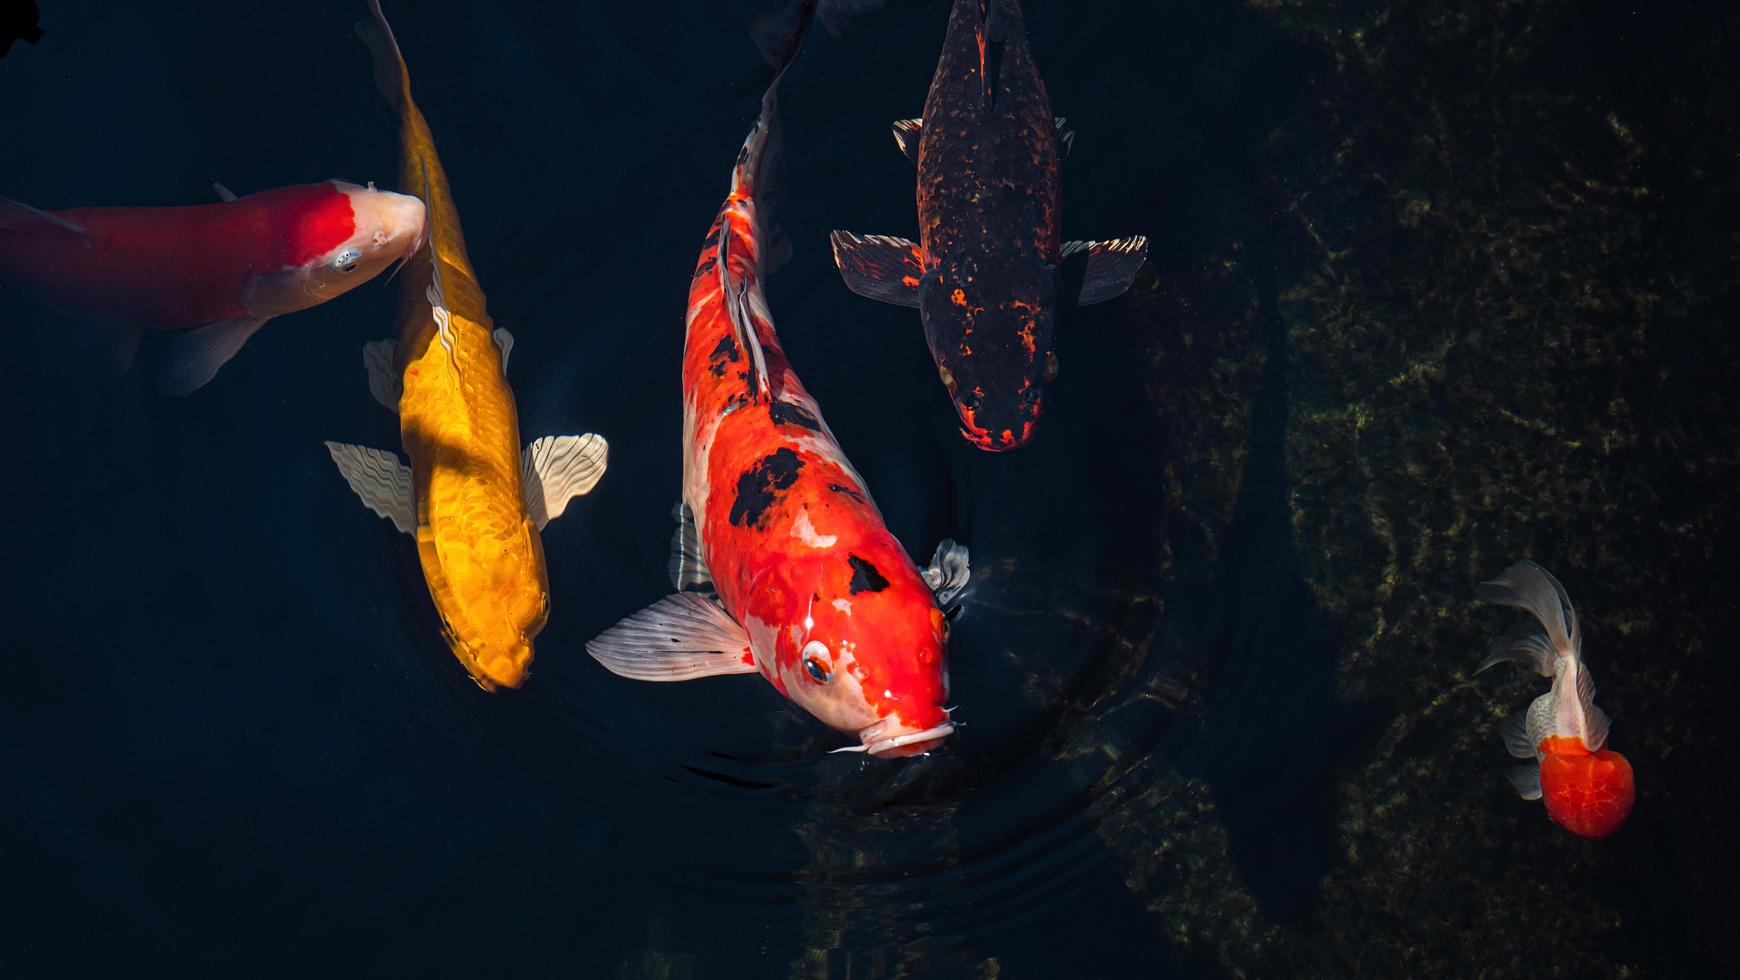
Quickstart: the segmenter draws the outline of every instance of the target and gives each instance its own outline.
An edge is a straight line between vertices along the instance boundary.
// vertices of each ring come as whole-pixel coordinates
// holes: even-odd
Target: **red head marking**
[[[1543,741],[1540,748],[1546,754],[1540,765],[1542,798],[1551,820],[1575,835],[1589,839],[1605,838],[1618,830],[1628,817],[1635,799],[1635,784],[1631,766],[1624,756],[1607,749],[1590,754],[1579,739],[1553,736]]]

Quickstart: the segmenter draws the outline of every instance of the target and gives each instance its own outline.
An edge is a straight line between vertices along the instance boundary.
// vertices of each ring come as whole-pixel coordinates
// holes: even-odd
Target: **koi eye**
[[[952,393],[956,387],[956,380],[946,365],[939,365],[938,368],[940,378],[947,389]]]
[[[1055,380],[1058,375],[1060,369],[1060,365],[1055,353],[1047,352],[1045,364],[1043,371],[1043,380],[1047,382]]]
[[[970,412],[978,410],[982,403],[982,396],[975,392],[968,392],[960,397],[960,402],[963,407]]]
[[[831,673],[825,658],[829,658],[829,651],[825,644],[818,641],[809,641],[802,650],[804,668],[809,677],[817,683],[827,683],[830,679]]]
[[[335,270],[344,273],[352,272],[357,269],[361,258],[361,253],[353,248],[346,248],[335,257],[333,264]]]

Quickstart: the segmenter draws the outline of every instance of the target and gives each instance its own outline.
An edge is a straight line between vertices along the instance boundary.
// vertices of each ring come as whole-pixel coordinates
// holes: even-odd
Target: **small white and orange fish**
[[[423,240],[425,220],[424,204],[415,197],[334,181],[269,190],[238,198],[218,185],[221,203],[176,207],[97,207],[48,212],[0,197],[0,276],[24,286],[51,306],[69,314],[127,323],[123,357],[130,360],[140,329],[194,328],[178,336],[165,356],[159,385],[166,393],[184,395],[206,384],[270,318],[313,307],[351,290],[412,253]]]
[[[540,532],[576,496],[589,492],[606,471],[608,443],[596,434],[543,437],[521,450],[515,398],[505,376],[513,336],[494,325],[467,254],[457,212],[427,121],[412,99],[408,71],[379,4],[370,0],[371,19],[357,29],[373,53],[377,83],[401,119],[401,181],[423,188],[430,214],[428,247],[416,252],[403,276],[399,341],[372,341],[363,351],[372,394],[400,418],[401,440],[411,465],[384,451],[333,442],[326,444],[342,475],[366,506],[415,538],[422,569],[451,651],[482,689],[517,688],[528,676],[535,638],[547,621],[550,599]]]
[[[893,758],[930,751],[954,731],[947,702],[946,605],[966,586],[967,549],[944,540],[931,567],[921,572],[887,529],[862,480],[847,458],[780,346],[762,290],[762,238],[755,190],[774,112],[774,88],[768,89],[759,118],[739,154],[728,195],[706,237],[690,284],[682,375],[684,401],[683,490],[670,570],[672,583],[680,591],[629,617],[587,644],[588,652],[615,674],[640,680],[667,681],[758,672],[779,691],[828,725],[857,735],[859,743],[840,749]],[[807,2],[781,62],[788,66],[816,9]]]
[[[1485,601],[1526,609],[1532,616],[1496,640],[1476,674],[1506,660],[1524,664],[1553,681],[1549,691],[1539,696],[1524,714],[1511,716],[1500,728],[1507,748],[1514,757],[1533,760],[1534,764],[1514,767],[1506,775],[1524,800],[1542,799],[1550,819],[1577,836],[1594,839],[1610,836],[1626,821],[1636,797],[1633,771],[1626,757],[1605,747],[1611,720],[1594,702],[1595,685],[1584,661],[1576,611],[1561,583],[1537,563],[1523,560],[1509,568],[1496,580],[1482,584],[1481,596]]]

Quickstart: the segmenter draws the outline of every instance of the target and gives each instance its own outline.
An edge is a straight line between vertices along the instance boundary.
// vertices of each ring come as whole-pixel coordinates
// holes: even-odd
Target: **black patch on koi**
[[[727,518],[732,525],[763,529],[767,510],[779,500],[782,492],[794,484],[804,463],[792,449],[782,447],[757,462],[739,478],[735,497]]]
[[[879,592],[887,588],[890,583],[873,564],[854,554],[849,554],[848,560],[853,570],[853,576],[849,585],[849,593],[855,595],[865,591]]]
[[[846,496],[860,503],[866,503],[864,496],[856,490],[850,487],[835,483],[830,483],[828,487],[830,491]]]
[[[716,252],[712,254],[707,254],[698,266],[692,279],[697,280],[714,272],[717,265],[717,259]]]
[[[775,401],[770,409],[770,419],[776,424],[793,424],[814,431],[820,431],[819,421],[805,409],[798,405],[782,401]]]
[[[728,363],[736,363],[741,357],[739,349],[733,336],[729,332],[720,338],[719,343],[709,356],[709,371],[717,378],[723,378]]]

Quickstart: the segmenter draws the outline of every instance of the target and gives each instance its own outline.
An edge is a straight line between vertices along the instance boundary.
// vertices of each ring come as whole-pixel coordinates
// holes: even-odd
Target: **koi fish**
[[[761,286],[763,249],[756,193],[760,166],[773,120],[778,74],[733,169],[729,193],[707,234],[690,284],[682,378],[684,403],[683,486],[669,572],[676,593],[623,620],[587,644],[588,653],[619,676],[658,682],[758,672],[781,693],[833,728],[858,734],[859,744],[842,749],[891,758],[929,751],[955,730],[945,703],[949,685],[944,653],[948,625],[943,609],[968,581],[967,550],[945,539],[930,568],[921,573],[887,529],[863,480],[847,458],[779,344]],[[816,11],[808,2],[780,64],[783,75]]]
[[[1084,307],[1125,293],[1145,260],[1148,240],[1140,235],[1106,242],[1060,242],[1060,161],[1074,141],[1062,118],[1053,117],[1044,85],[1029,52],[1021,10],[1016,0],[956,0],[922,117],[893,123],[895,141],[917,169],[920,241],[835,230],[831,235],[835,261],[848,288],[863,297],[919,309],[926,341],[959,417],[963,437],[983,451],[1008,451],[1028,443],[1044,407],[1043,386],[1057,377],[1056,318],[1064,302]],[[1060,270],[1076,255],[1082,270],[1068,283]]]
[[[1483,584],[1481,596],[1485,601],[1526,609],[1532,616],[1495,642],[1476,674],[1506,660],[1520,663],[1553,680],[1549,691],[1539,696],[1524,714],[1509,717],[1500,728],[1507,748],[1514,757],[1535,762],[1512,768],[1506,776],[1524,800],[1543,800],[1550,819],[1577,836],[1596,840],[1611,835],[1625,822],[1635,800],[1633,771],[1626,757],[1605,747],[1611,719],[1594,702],[1595,684],[1582,658],[1580,629],[1574,607],[1561,583],[1538,564],[1525,560],[1508,568],[1497,580]]]
[[[140,329],[195,327],[176,337],[164,359],[159,386],[167,394],[186,395],[206,384],[270,318],[316,306],[358,286],[412,253],[424,234],[424,207],[417,198],[335,180],[270,190],[238,198],[217,184],[221,203],[175,207],[97,207],[48,212],[0,197],[0,275],[25,285],[53,307],[70,314],[130,323],[121,354],[130,361]]]
[[[429,245],[416,253],[403,277],[399,341],[372,341],[363,351],[372,395],[400,417],[402,442],[410,467],[389,452],[333,442],[325,443],[341,474],[367,507],[416,539],[420,563],[451,650],[481,688],[518,687],[528,675],[534,639],[548,620],[549,590],[539,531],[563,513],[571,497],[589,492],[606,470],[608,443],[595,434],[538,438],[521,452],[515,401],[505,373],[514,338],[493,323],[467,253],[454,202],[427,122],[412,99],[408,71],[379,4],[369,0],[372,18],[357,27],[373,54],[377,84],[399,116],[402,133],[400,180],[423,187],[430,213]]]

